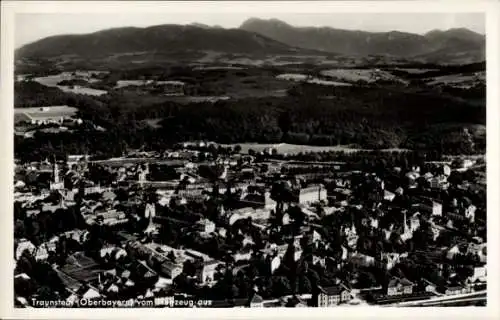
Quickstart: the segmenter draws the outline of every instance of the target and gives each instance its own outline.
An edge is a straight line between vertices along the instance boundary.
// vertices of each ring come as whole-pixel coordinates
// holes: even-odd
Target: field
[[[421,74],[432,71],[437,71],[440,69],[434,69],[416,68],[395,68],[394,70],[402,71],[406,72],[410,74]]]
[[[71,80],[71,73],[61,73],[61,74],[42,77],[37,77],[33,80],[45,86],[52,87],[56,87],[60,89],[65,92],[69,92],[77,94],[81,94],[94,96],[98,96],[102,95],[107,94],[107,91],[94,89],[88,87],[78,86],[71,87],[67,86],[62,86],[58,85],[61,81],[66,80]],[[97,82],[97,79],[89,79],[88,83],[89,82]]]
[[[435,77],[428,79],[427,85],[435,86],[440,85],[445,85],[460,88],[469,88],[474,86],[477,84],[485,82],[485,76],[486,78],[485,72],[476,72],[478,73],[461,74],[457,74],[447,75]]]
[[[370,151],[366,149],[352,148],[348,146],[323,146],[301,145],[288,144],[284,143],[276,144],[243,143],[238,144],[222,144],[223,147],[233,147],[239,145],[243,153],[248,153],[249,150],[253,150],[257,152],[260,152],[270,148],[276,149],[280,154],[286,153],[287,154],[293,154],[311,152],[327,152],[331,151],[335,152],[338,151],[349,152]],[[385,149],[380,151],[391,152],[401,152],[407,150],[394,148],[395,149]]]
[[[117,89],[129,86],[141,86],[146,84],[146,81],[144,80],[118,80],[115,87],[113,88]]]
[[[304,81],[308,83],[321,85],[332,86],[351,86],[351,84],[349,83],[333,81],[324,80],[304,74],[294,74],[288,73],[290,74],[281,74],[275,77],[278,78],[276,79],[291,81],[295,81],[299,82]]]
[[[362,81],[366,82],[371,83],[381,80],[385,81],[389,81],[406,82],[400,78],[393,75],[390,72],[378,69],[331,69],[329,70],[324,70],[319,73],[323,76],[330,77],[338,80],[350,82],[355,82]]]

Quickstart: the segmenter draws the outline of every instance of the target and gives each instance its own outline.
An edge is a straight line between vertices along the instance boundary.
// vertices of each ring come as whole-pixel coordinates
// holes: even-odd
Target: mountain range
[[[240,29],[225,29],[196,24],[188,25],[161,25],[144,28],[129,27],[109,29],[88,34],[78,35],[62,35],[45,38],[19,48],[15,54],[20,58],[26,58],[35,57],[42,58],[66,55],[76,55],[90,58],[115,54],[138,53],[144,52],[157,53],[173,51],[194,50],[201,50],[234,53],[242,52],[249,53],[285,53],[295,51],[292,47],[258,34]]]
[[[144,28],[129,27],[110,29],[82,35],[62,35],[49,37],[26,45],[16,50],[16,59],[31,58],[55,58],[63,56],[75,56],[85,59],[104,58],[121,55],[147,54],[149,58],[169,52],[206,51],[229,53],[277,55],[337,54],[349,56],[357,56],[380,55],[436,63],[471,63],[485,60],[485,36],[466,29],[452,29],[445,31],[432,31],[423,35],[396,31],[384,32],[353,31],[324,27],[295,27],[276,19],[265,20],[252,18],[244,22],[239,28],[227,29],[195,23],[188,25],[161,25]]]
[[[485,36],[463,28],[451,29],[444,31],[434,30],[422,35],[397,31],[383,32],[372,32],[347,30],[324,27],[295,27],[276,19],[262,20],[264,19],[250,18],[241,25],[240,29],[260,34],[289,45],[298,47],[338,53],[346,55],[387,55],[410,58],[420,58],[437,62],[447,62],[450,58],[463,56],[475,61],[485,61]]]

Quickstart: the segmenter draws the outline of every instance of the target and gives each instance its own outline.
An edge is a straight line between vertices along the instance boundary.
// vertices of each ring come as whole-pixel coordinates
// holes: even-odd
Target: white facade
[[[326,201],[327,197],[327,192],[325,188],[321,186],[312,186],[310,187],[301,189],[299,193],[299,197],[298,202],[301,204],[308,204],[322,201]]]

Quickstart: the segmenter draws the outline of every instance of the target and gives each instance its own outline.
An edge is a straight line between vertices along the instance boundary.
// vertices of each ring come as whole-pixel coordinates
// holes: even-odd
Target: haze
[[[306,14],[291,13],[275,14],[247,14],[243,13],[225,14],[203,13],[197,12],[184,14],[152,13],[131,14],[127,13],[112,14],[106,13],[81,13],[17,13],[15,21],[15,44],[16,48],[46,37],[63,34],[83,34],[111,28],[124,27],[144,27],[163,24],[183,24],[198,23],[221,26],[225,28],[237,28],[247,19],[253,17],[264,19],[275,18],[295,26],[313,26],[320,27],[324,26],[343,29],[370,31],[374,32],[395,31],[409,32],[422,34],[434,29],[466,28],[479,33],[485,34],[485,15],[481,13],[344,13],[334,14],[330,13]]]

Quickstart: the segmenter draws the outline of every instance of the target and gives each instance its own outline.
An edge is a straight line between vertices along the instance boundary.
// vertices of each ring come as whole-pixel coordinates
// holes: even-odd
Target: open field
[[[331,69],[329,70],[324,70],[320,72],[321,75],[329,77],[343,81],[353,82],[362,81],[370,83],[375,82],[381,80],[385,81],[389,81],[406,82],[400,78],[393,75],[390,72],[378,69]]]
[[[275,77],[277,78],[277,79],[290,81],[305,82],[312,84],[324,85],[329,86],[351,86],[351,84],[349,83],[333,81],[324,80],[304,74],[294,74],[288,73],[290,74],[281,74]]]
[[[415,68],[396,68],[393,70],[408,72],[406,73],[413,74],[421,74],[432,71],[437,71],[440,69],[433,69]]]
[[[433,86],[440,85],[444,85],[463,88],[469,88],[477,84],[484,83],[486,80],[486,76],[485,72],[476,72],[478,73],[460,74],[455,74],[435,77],[428,79],[427,84]]]
[[[33,80],[45,86],[52,87],[56,87],[60,89],[65,92],[71,92],[71,93],[88,95],[97,96],[107,94],[107,91],[94,89],[92,88],[80,86],[68,87],[70,86],[62,86],[58,85],[61,81],[66,80],[70,80],[72,76],[68,73],[61,73],[61,74],[42,77],[37,77]],[[89,82],[96,82],[96,79],[89,79],[88,83]]]
[[[371,151],[367,149],[352,148],[348,146],[322,146],[300,145],[288,144],[284,143],[276,144],[243,143],[238,144],[220,144],[224,147],[233,147],[239,145],[243,153],[248,153],[249,150],[253,150],[257,152],[260,152],[270,148],[276,149],[280,153],[294,154],[302,152],[322,152],[337,151],[350,152]],[[407,150],[395,148],[393,149],[384,149],[379,151],[390,152],[403,152]]]

